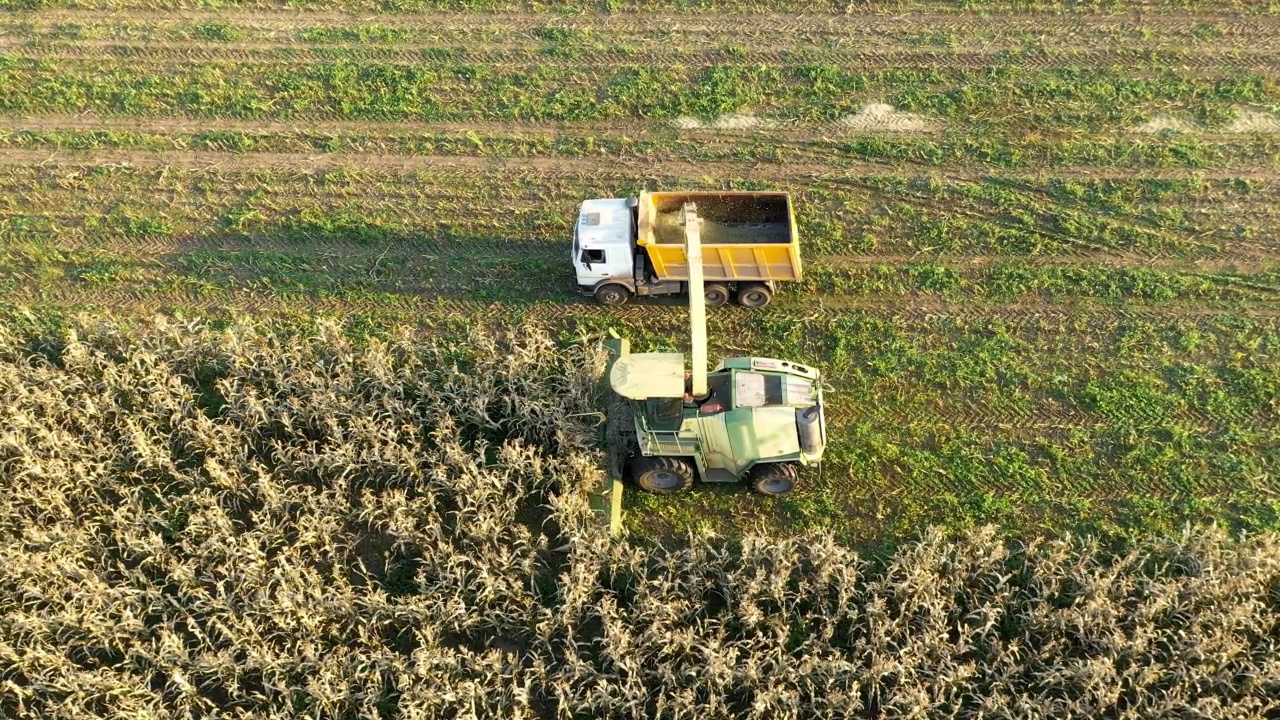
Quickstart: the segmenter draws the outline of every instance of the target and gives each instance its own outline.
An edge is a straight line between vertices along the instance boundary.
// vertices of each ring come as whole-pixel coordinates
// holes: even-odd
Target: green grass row
[[[158,40],[227,43],[246,41],[289,44],[383,46],[406,48],[453,43],[450,57],[463,60],[483,43],[528,44],[540,53],[560,57],[600,51],[628,55],[659,47],[665,52],[716,53],[730,60],[748,55],[753,44],[743,34],[713,27],[671,28],[659,26],[616,28],[593,27],[593,16],[544,14],[544,25],[509,27],[498,24],[442,24],[346,23],[339,25],[306,25],[285,31],[263,27],[246,20],[167,23],[162,19],[86,23],[67,20],[41,26],[20,15],[10,22],[0,17],[0,33],[35,41],[83,40],[154,41]],[[1104,28],[1092,28],[1087,44],[1110,52],[1131,53],[1138,60],[1191,54],[1205,47],[1216,49],[1238,36],[1238,28],[1217,19],[1206,19],[1179,27],[1152,28],[1141,21]],[[993,23],[982,28],[937,27],[922,31],[919,26],[890,27],[873,38],[877,48],[889,42],[923,49],[1005,48],[1019,53],[1061,49],[1059,42],[1066,34],[1079,41],[1079,33],[1048,25],[1038,32]],[[848,28],[834,26],[798,35],[792,47],[807,52],[829,48],[853,34]],[[675,47],[671,41],[679,37],[699,39],[699,46]],[[1178,47],[1169,47],[1167,41],[1177,39]]]
[[[30,57],[85,57],[80,35],[103,35],[108,31],[122,31],[123,37],[94,41],[93,55],[155,65],[197,58],[207,61],[248,61],[261,64],[345,63],[379,65],[449,63],[472,66],[567,66],[571,68],[607,68],[621,62],[686,71],[714,66],[749,68],[780,64],[818,71],[849,66],[925,70],[965,68],[983,61],[994,67],[1055,67],[1124,68],[1131,72],[1154,73],[1172,67],[1216,71],[1228,67],[1266,73],[1273,67],[1273,59],[1243,50],[1258,40],[1251,36],[1228,38],[1160,33],[1162,42],[1113,38],[1103,34],[1089,40],[1026,33],[1022,36],[991,35],[986,41],[953,33],[906,32],[879,38],[871,47],[854,37],[802,38],[768,44],[740,35],[674,34],[669,31],[600,35],[585,29],[546,27],[512,33],[489,28],[473,28],[441,34],[437,28],[417,28],[425,38],[414,40],[415,29],[371,26],[315,28],[297,32],[295,39],[271,30],[258,39],[247,39],[242,28],[208,23],[157,31],[149,26],[89,28],[56,25],[46,30],[24,25],[0,29],[0,34],[23,39],[21,54]],[[400,38],[391,45],[373,38]],[[1219,118],[1211,114],[1204,118],[1212,123]]]
[[[918,263],[847,268],[810,265],[801,291],[820,291],[827,294],[886,298],[916,293],[928,293],[950,298],[969,298],[1005,301],[1033,297],[1061,299],[1072,298],[1098,298],[1129,301],[1140,300],[1161,302],[1195,300],[1231,301],[1257,299],[1273,302],[1280,300],[1280,260],[1272,272],[1257,274],[1204,274],[1134,268],[1120,268],[1090,265],[1068,266],[1048,266],[1011,261],[985,268],[971,269],[935,263]]]
[[[869,162],[886,162],[932,167],[959,165],[1006,169],[1073,166],[1129,168],[1206,168],[1239,165],[1280,167],[1280,141],[1262,136],[1243,138],[1229,142],[1183,138],[1076,140],[1061,138],[1045,139],[987,133],[978,138],[958,131],[928,138],[896,138],[889,136],[842,138],[839,128],[814,128],[813,133],[828,135],[800,140],[787,139],[786,134],[706,136],[691,137],[657,122],[634,138],[621,130],[605,129],[597,133],[513,132],[490,131],[377,133],[366,131],[351,132],[211,130],[195,132],[145,132],[122,130],[0,130],[0,147],[60,150],[99,150],[118,149],[250,152],[364,153],[436,156],[449,155],[513,158],[538,156],[694,160],[712,162],[766,162],[779,165],[819,163],[837,169]]]
[[[1184,10],[1197,7],[1193,0],[872,0],[853,7],[843,0],[655,0],[641,3],[634,0],[565,0],[552,4],[523,0],[200,0],[196,5],[205,9],[246,8],[305,10],[340,10],[366,12],[468,11],[497,12],[533,11],[569,17],[582,13],[657,10],[692,13],[705,11],[826,13],[839,16],[847,14],[851,8],[902,12],[910,10],[1015,12],[1036,11],[1070,11],[1074,12],[1144,10]],[[31,10],[45,8],[124,9],[129,8],[151,9],[156,6],[148,0],[0,0],[0,10]],[[1224,0],[1214,6],[1221,12],[1252,14],[1280,14],[1280,6],[1274,1]]]
[[[488,119],[542,121],[573,121],[690,116],[709,118],[745,110],[791,119],[832,121],[857,110],[868,101],[888,101],[900,109],[978,128],[1033,128],[1039,131],[1122,131],[1157,111],[1182,108],[1213,127],[1233,120],[1237,104],[1280,109],[1280,91],[1275,76],[1226,68],[1210,77],[1173,70],[1138,71],[1127,68],[1030,68],[1014,63],[979,69],[860,69],[827,64],[714,66],[693,70],[620,63],[604,68],[553,66],[520,68],[443,61],[408,65],[340,61],[297,66],[223,62],[155,68],[129,60],[59,61],[0,56],[0,85],[11,90],[0,98],[0,113],[62,112],[137,115],[189,114],[208,117],[265,118],[328,117],[371,121]]]

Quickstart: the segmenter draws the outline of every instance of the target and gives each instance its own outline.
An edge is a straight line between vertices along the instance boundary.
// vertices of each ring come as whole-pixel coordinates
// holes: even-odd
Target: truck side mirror
[[[632,209],[636,208],[639,203],[639,197],[629,197],[625,200],[625,204],[627,208]]]

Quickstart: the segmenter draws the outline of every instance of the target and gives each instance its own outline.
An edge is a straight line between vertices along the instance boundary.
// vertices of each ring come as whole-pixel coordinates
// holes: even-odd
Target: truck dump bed
[[[681,209],[686,202],[695,202],[700,220],[704,271],[707,280],[748,281],[776,281],[799,280],[801,276],[798,240],[790,197],[784,192],[672,192],[668,193],[642,193],[639,199],[638,212],[637,244],[646,249],[656,273],[661,280],[688,280]]]

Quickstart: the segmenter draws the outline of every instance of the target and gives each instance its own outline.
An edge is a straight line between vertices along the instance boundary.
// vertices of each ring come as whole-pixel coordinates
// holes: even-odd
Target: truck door
[[[582,248],[579,252],[575,260],[578,282],[580,286],[593,286],[602,280],[619,277],[630,278],[630,272],[618,272],[617,263],[614,258],[623,254],[619,249]],[[629,263],[625,263],[625,270],[630,270]]]

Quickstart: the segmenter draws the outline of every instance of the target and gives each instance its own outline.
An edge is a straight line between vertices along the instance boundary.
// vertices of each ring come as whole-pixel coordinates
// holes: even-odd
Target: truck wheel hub
[[[674,472],[663,470],[657,470],[650,473],[649,478],[651,484],[655,487],[662,489],[668,489],[676,487],[680,485],[680,479]]]
[[[790,488],[790,482],[784,479],[774,479],[763,482],[762,484],[768,492],[782,492]]]

